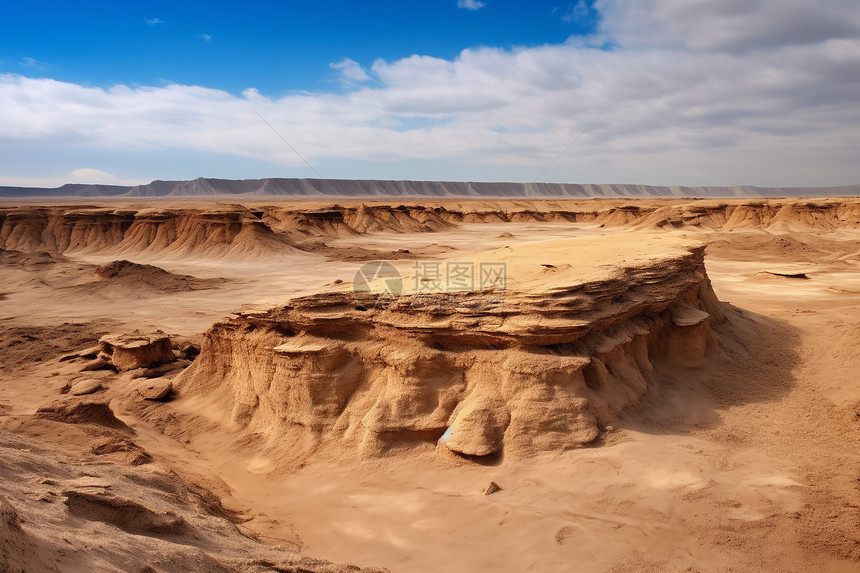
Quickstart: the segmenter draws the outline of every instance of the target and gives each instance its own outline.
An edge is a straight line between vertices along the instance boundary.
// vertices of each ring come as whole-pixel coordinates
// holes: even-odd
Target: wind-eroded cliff
[[[289,246],[266,225],[247,211],[228,207],[216,210],[182,209],[36,208],[0,209],[0,248],[25,252],[38,251],[68,254],[156,255],[245,256],[288,250]]]
[[[122,208],[18,207],[0,208],[0,248],[25,252],[44,251],[49,253],[160,256],[263,256],[296,250],[323,250],[325,240],[344,235],[370,233],[440,231],[462,223],[542,222],[581,223],[611,227],[633,226],[658,229],[695,228],[726,231],[759,229],[774,232],[822,231],[860,227],[860,200],[829,200],[813,201],[786,200],[782,201],[687,202],[653,201],[635,205],[612,201],[484,201],[413,203],[395,206],[371,204],[299,205],[218,205],[208,209],[171,207],[156,209]],[[368,253],[369,258],[379,258],[379,253]]]
[[[716,339],[711,324],[724,318],[703,266],[703,248],[653,239],[632,248],[609,237],[604,241],[563,241],[485,253],[478,259],[504,261],[510,272],[507,290],[447,292],[429,295],[411,290],[391,301],[369,292],[357,302],[352,292],[330,292],[294,299],[287,305],[262,312],[241,313],[214,325],[208,332],[199,358],[177,381],[179,396],[216,415],[220,423],[261,447],[275,441],[279,458],[297,462],[314,454],[373,457],[394,449],[439,445],[466,456],[525,456],[579,446],[597,439],[604,425],[640,399],[649,386],[658,382],[655,366],[687,368],[703,364]],[[552,258],[558,265],[540,265],[538,256]]]

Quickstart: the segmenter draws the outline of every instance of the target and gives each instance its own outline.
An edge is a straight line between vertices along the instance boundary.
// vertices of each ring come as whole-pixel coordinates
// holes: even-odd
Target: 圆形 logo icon
[[[403,292],[403,281],[400,273],[394,265],[386,261],[371,261],[363,264],[357,271],[353,281],[353,293],[359,310],[367,310],[371,308],[386,308],[396,300]]]

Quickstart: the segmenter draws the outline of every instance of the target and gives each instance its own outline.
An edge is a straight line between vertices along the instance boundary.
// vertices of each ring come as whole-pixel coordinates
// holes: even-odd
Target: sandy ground
[[[710,243],[705,262],[717,296],[749,319],[738,335],[749,348],[721,371],[702,369],[653,390],[593,447],[488,466],[422,455],[345,464],[313,463],[291,472],[252,472],[259,451],[234,452],[217,433],[202,433],[185,445],[168,438],[139,420],[125,419],[137,432],[137,444],[168,462],[215,475],[230,486],[222,503],[251,519],[242,526],[268,544],[296,544],[304,554],[333,561],[385,567],[394,572],[459,571],[858,571],[860,560],[860,229],[780,234],[758,230],[727,232],[682,227],[659,234]],[[351,281],[361,262],[334,261],[318,253],[294,252],[275,260],[254,261],[127,258],[202,279],[223,279],[214,288],[136,297],[123,290],[98,296],[74,289],[91,281],[91,267],[117,258],[95,254],[69,257],[68,266],[57,272],[6,266],[0,279],[0,326],[7,334],[17,328],[53,327],[63,323],[85,323],[98,332],[156,328],[190,337],[242,305],[266,306],[331,287],[335,280]],[[434,233],[387,233],[334,237],[327,245],[387,250],[444,246],[447,260],[465,260],[472,252],[530,243],[553,240],[614,234],[634,246],[656,231],[625,226],[607,229],[591,223],[468,223]],[[31,412],[51,394],[38,383],[41,371],[31,355],[13,354],[7,347],[0,376],[0,416]],[[487,497],[482,492],[492,480],[503,489]],[[769,273],[805,273],[807,278],[789,278]],[[179,399],[175,408],[190,408]]]

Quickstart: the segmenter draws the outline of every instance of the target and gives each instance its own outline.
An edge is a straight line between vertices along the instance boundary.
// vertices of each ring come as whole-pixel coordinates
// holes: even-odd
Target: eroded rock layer
[[[90,254],[145,257],[150,256],[181,258],[187,256],[252,258],[302,250],[326,253],[325,241],[339,236],[386,232],[420,232],[444,230],[463,223],[547,222],[650,229],[694,228],[727,231],[767,230],[772,233],[833,231],[860,227],[860,201],[855,199],[698,201],[677,203],[655,201],[639,206],[617,200],[591,200],[575,201],[551,200],[521,200],[504,203],[497,200],[440,201],[436,204],[414,202],[401,205],[350,203],[312,206],[294,205],[219,205],[212,209],[162,209],[54,207],[0,207],[0,249],[73,255]],[[384,254],[384,258],[399,258],[397,251]]]
[[[511,274],[506,290],[462,291],[429,294],[408,289],[396,299],[370,290],[357,300],[352,291],[330,292],[294,299],[285,305],[260,312],[244,312],[210,328],[198,360],[176,380],[179,393],[221,414],[221,422],[233,430],[268,443],[276,440],[284,455],[297,459],[328,451],[371,458],[391,450],[439,444],[466,456],[526,456],[580,446],[596,440],[605,424],[639,400],[650,385],[658,382],[655,365],[688,369],[704,362],[716,338],[711,326],[724,318],[704,268],[702,247],[654,240],[636,252],[609,238],[594,257],[594,243],[564,241],[548,243],[539,250],[556,260],[566,252],[571,265],[541,265],[532,246],[521,253],[508,248],[483,255],[484,259],[505,261]]]

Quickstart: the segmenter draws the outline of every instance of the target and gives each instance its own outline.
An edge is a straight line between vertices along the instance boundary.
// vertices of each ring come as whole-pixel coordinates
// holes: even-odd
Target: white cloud
[[[205,33],[198,36],[206,42],[210,42],[212,40],[212,36],[208,34]]]
[[[155,17],[156,18],[146,18],[144,19],[145,23],[152,26],[165,23],[165,21],[159,18]]]
[[[306,158],[316,165],[377,165],[379,170],[362,176],[391,177],[383,162],[434,162],[436,178],[447,179],[456,167],[459,177],[533,179],[589,124],[595,124],[543,178],[556,181],[691,184],[821,185],[860,182],[856,153],[860,145],[860,36],[846,37],[838,27],[803,40],[770,35],[768,2],[749,1],[752,17],[760,19],[763,37],[754,41],[740,29],[726,36],[724,21],[733,20],[720,2],[706,3],[718,17],[700,22],[696,31],[673,33],[681,2],[647,0],[659,42],[633,27],[619,0],[602,0],[597,5],[606,15],[602,32],[618,44],[611,50],[596,49],[586,41],[508,50],[493,48],[468,49],[452,60],[418,55],[395,61],[376,60],[369,72],[348,58],[330,65],[351,83],[344,94],[300,93],[272,99],[250,88],[238,96],[205,87],[175,85],[98,88],[15,75],[0,76],[0,148],[26,143],[51,149],[128,151],[167,150],[227,155],[304,168],[300,159],[255,115],[256,109]],[[343,171],[321,170],[327,176],[351,177],[347,167]],[[632,4],[625,4],[632,15],[642,12]],[[372,73],[376,83],[361,84]],[[847,9],[846,26],[854,20]]]
[[[49,176],[27,177],[17,177],[0,175],[0,185],[22,187],[38,187],[55,188],[69,183],[78,184],[130,185],[149,183],[150,179],[145,180],[139,179],[121,179],[113,174],[93,168],[79,168],[66,173]]]
[[[23,57],[19,64],[21,67],[33,69],[42,71],[47,69],[49,66],[47,63],[31,57]]]
[[[487,4],[479,0],[458,0],[458,8],[474,11],[478,10]]]
[[[79,168],[72,171],[69,175],[69,183],[104,184],[117,184],[118,178],[113,174],[93,168]]]
[[[813,45],[833,38],[856,39],[860,33],[860,4],[855,0],[829,0],[825,3],[806,0],[596,0],[595,7],[604,15],[603,28],[613,39],[626,46],[684,46],[692,49],[733,51],[769,48],[791,45]]]
[[[562,20],[569,22],[573,22],[587,19],[590,15],[590,11],[588,6],[584,0],[579,0],[576,4],[572,4],[567,12],[562,16]]]
[[[361,67],[359,63],[349,58],[346,58],[338,62],[329,63],[330,68],[337,70],[340,74],[342,80],[348,83],[357,83],[369,81],[371,79],[365,70]]]

